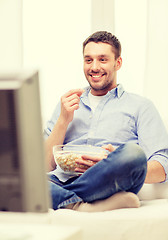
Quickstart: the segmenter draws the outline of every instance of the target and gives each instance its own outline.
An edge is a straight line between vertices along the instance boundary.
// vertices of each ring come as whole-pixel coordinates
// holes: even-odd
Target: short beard
[[[107,90],[111,89],[111,87],[112,83],[104,84],[103,86],[97,87],[93,87],[89,81],[88,81],[91,88],[95,91],[109,91]]]

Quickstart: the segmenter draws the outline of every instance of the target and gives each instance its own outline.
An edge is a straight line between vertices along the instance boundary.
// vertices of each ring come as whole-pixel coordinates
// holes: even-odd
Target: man
[[[80,211],[102,211],[125,207],[139,207],[139,201],[136,195],[141,188],[144,182],[149,183],[162,182],[167,180],[168,164],[168,137],[164,126],[158,113],[153,105],[149,100],[134,94],[127,93],[120,84],[117,84],[117,71],[122,67],[121,48],[120,43],[116,37],[110,33],[102,31],[93,34],[83,42],[84,69],[85,76],[90,86],[84,89],[77,89],[71,90],[63,96],[45,130],[46,144],[46,156],[49,168],[49,172],[55,170],[49,174],[50,178],[51,193],[53,202],[53,209],[64,207]],[[53,158],[52,149],[54,145],[67,143],[74,144],[86,144],[104,147],[111,152],[106,159],[97,159],[90,157],[92,164],[83,156],[82,160],[78,159],[76,162],[90,167],[87,171],[83,168],[76,168],[76,171],[82,174],[77,177],[68,177],[62,172],[56,169],[56,164]]]

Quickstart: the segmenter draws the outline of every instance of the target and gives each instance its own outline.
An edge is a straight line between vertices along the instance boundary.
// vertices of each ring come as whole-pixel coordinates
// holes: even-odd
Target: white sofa
[[[54,211],[50,209],[48,213],[41,214],[29,213],[8,213],[0,212],[0,224],[8,223],[23,224],[31,224],[50,225],[55,226],[55,236],[51,239],[59,239],[57,230],[59,226],[66,230],[66,226],[70,227],[80,229],[81,237],[74,238],[73,240],[77,239],[88,240],[168,240],[168,183],[162,183],[158,184],[145,184],[138,195],[141,201],[141,207],[136,209],[133,208],[94,213],[90,213],[78,212],[70,210],[62,209]]]
[[[52,224],[63,224],[73,226],[77,226],[81,228],[83,232],[83,239],[88,240],[127,240],[168,240],[168,183],[160,183],[158,184],[145,184],[141,190],[138,195],[141,201],[141,206],[137,209],[120,209],[111,211],[95,213],[83,213],[70,210],[61,209],[56,211],[51,211],[51,220]]]

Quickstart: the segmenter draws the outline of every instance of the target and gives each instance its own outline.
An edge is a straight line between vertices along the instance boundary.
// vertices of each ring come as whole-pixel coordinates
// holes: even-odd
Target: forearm
[[[61,97],[61,112],[59,117],[52,131],[52,132],[46,141],[46,158],[48,169],[48,171],[51,171],[55,169],[56,165],[56,164],[53,157],[53,146],[55,145],[59,145],[63,144],[66,132],[69,124],[73,119],[74,115],[74,111],[78,109],[79,107],[80,97],[84,90],[82,89],[73,89],[75,90],[71,90],[67,93]]]
[[[47,139],[45,143],[46,161],[47,161],[48,171],[51,171],[55,169],[56,168],[56,164],[54,160],[53,153],[53,146],[55,145],[59,145],[63,144],[66,132],[68,125],[68,123],[67,123],[60,118],[59,118],[56,123],[53,129],[51,134],[50,135]]]
[[[145,183],[156,183],[165,181],[166,176],[165,171],[162,165],[157,161],[153,161],[155,160],[151,161],[148,161],[147,166],[147,173],[145,181]]]

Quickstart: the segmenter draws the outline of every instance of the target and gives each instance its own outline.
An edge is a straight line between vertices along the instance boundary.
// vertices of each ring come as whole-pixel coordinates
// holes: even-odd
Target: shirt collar
[[[114,90],[117,97],[120,98],[124,92],[124,89],[122,85],[120,84],[118,84],[116,88]],[[112,88],[111,92],[113,90]]]
[[[117,87],[109,91],[106,95],[106,96],[113,95],[114,97],[118,96],[116,97],[120,98],[124,92],[124,89],[122,85],[120,84],[118,84]],[[86,87],[84,88],[85,92],[82,94],[81,98],[86,97],[84,96],[88,96],[90,89],[89,85],[88,87]]]

